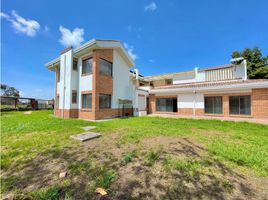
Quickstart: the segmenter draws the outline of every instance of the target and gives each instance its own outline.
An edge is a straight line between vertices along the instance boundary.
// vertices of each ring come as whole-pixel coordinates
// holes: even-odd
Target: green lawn
[[[31,195],[38,199],[49,199],[48,195],[52,195],[51,199],[57,199],[62,198],[62,188],[67,186],[69,192],[64,192],[64,199],[70,199],[74,196],[79,199],[76,195],[75,177],[85,175],[86,186],[82,186],[85,194],[94,199],[94,187],[101,186],[105,188],[110,192],[112,197],[123,198],[119,192],[113,191],[113,187],[119,187],[124,176],[122,172],[130,166],[141,163],[147,170],[160,168],[168,177],[172,170],[185,174],[189,177],[200,178],[200,182],[215,171],[215,181],[221,180],[221,187],[226,188],[225,193],[230,192],[235,185],[231,185],[231,180],[223,179],[225,175],[219,169],[220,164],[236,170],[244,176],[263,177],[266,182],[268,175],[268,126],[244,122],[235,122],[212,120],[171,119],[156,117],[133,117],[125,119],[117,119],[100,122],[91,122],[74,119],[60,119],[53,117],[52,111],[34,111],[31,115],[23,112],[1,112],[1,167],[3,174],[1,178],[2,184],[1,193],[12,192],[25,193],[13,171],[24,170],[25,166],[41,156],[47,158],[46,161],[65,162],[70,175],[69,179],[44,187],[38,187],[31,191],[26,191],[27,195]],[[93,131],[100,132],[104,135],[98,140],[87,142],[90,148],[83,148],[83,152],[87,149],[82,161],[70,160],[75,154],[66,158],[62,155],[72,149],[77,150],[84,147],[79,143],[70,139],[71,135],[83,132],[82,126],[94,125],[98,127]],[[185,152],[183,156],[171,149],[172,145],[177,146],[172,143],[173,139],[165,143],[160,139],[160,144],[145,143],[148,139],[160,138],[174,138]],[[177,182],[175,187],[167,190],[169,197],[159,195],[154,197],[175,198],[178,192],[187,194],[189,185],[179,187]],[[207,194],[203,191],[206,198],[221,194],[218,189],[215,193]],[[180,139],[193,142],[192,146],[181,144]],[[90,146],[91,142],[97,147],[92,150]],[[191,155],[195,150],[200,156]],[[203,150],[197,150],[197,145],[201,146]],[[170,182],[178,181],[170,177]],[[134,198],[132,194],[126,198]],[[208,185],[203,185],[204,190]],[[101,147],[102,143],[107,145]],[[142,190],[137,187],[137,191]]]

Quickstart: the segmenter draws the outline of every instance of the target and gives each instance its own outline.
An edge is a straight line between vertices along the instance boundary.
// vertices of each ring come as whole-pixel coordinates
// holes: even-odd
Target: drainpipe
[[[244,74],[244,80],[247,80],[247,63],[246,59],[243,60]]]

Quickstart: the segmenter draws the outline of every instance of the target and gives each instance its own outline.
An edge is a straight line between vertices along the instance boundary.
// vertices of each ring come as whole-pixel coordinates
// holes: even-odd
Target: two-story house
[[[68,117],[76,118],[89,119],[93,120],[98,119],[108,118],[132,114],[132,102],[135,91],[135,87],[129,74],[130,68],[134,66],[134,63],[123,47],[120,42],[111,40],[96,40],[94,39],[75,49],[69,48],[62,51],[60,56],[45,65],[48,69],[55,71],[55,115],[59,117],[70,118]]]
[[[261,118],[268,120],[268,80],[248,80],[246,60],[242,59],[233,60],[233,63],[221,66],[205,68],[196,68],[188,71],[152,76],[140,76],[137,69],[130,73],[130,69],[136,66],[119,41],[107,40],[92,40],[75,49],[68,48],[63,51],[60,56],[45,65],[48,68],[56,72],[55,97],[56,102],[55,111],[55,115],[61,117],[76,117],[86,119],[101,119],[134,114],[134,115],[159,114],[164,113],[180,115],[201,116]]]

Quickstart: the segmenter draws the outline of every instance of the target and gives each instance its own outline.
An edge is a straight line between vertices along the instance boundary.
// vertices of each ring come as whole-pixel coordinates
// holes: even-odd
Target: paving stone
[[[100,137],[101,135],[102,134],[91,132],[86,132],[84,133],[72,136],[70,137],[76,140],[78,140],[82,142],[96,138]]]

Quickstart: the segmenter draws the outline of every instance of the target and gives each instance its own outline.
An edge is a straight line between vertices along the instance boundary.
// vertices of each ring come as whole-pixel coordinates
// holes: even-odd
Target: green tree
[[[247,70],[248,78],[251,79],[268,79],[268,55],[264,57],[261,51],[258,47],[254,47],[256,48],[246,48],[242,51],[234,51],[232,54],[232,58],[236,58],[241,57],[245,58],[247,61]]]
[[[21,96],[19,94],[19,92],[16,88],[8,86],[9,85],[1,84],[1,94],[2,96],[13,97],[17,97]]]

